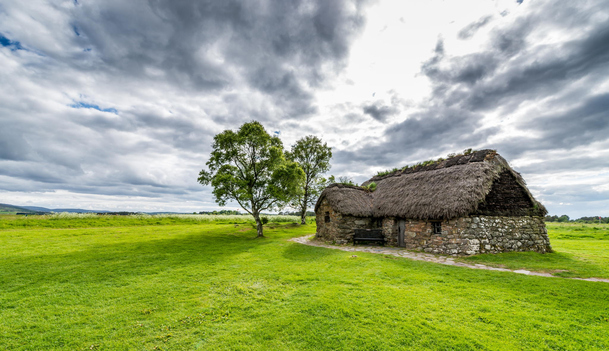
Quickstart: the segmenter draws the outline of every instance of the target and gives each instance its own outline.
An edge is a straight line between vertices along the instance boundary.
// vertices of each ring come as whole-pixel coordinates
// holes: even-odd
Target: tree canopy
[[[261,211],[282,208],[300,194],[304,180],[304,172],[296,162],[285,160],[282,141],[277,136],[270,136],[259,122],[254,121],[241,125],[237,132],[227,130],[215,136],[210,159],[206,164],[209,170],[202,170],[199,174],[198,182],[204,185],[211,184],[216,202],[222,207],[229,201],[235,201],[247,212],[253,216],[256,222],[258,237],[263,237],[263,228],[260,216]]]
[[[320,176],[330,169],[330,160],[332,156],[331,148],[321,141],[318,137],[312,136],[307,136],[297,141],[292,147],[291,151],[287,153],[287,158],[292,161],[297,162],[304,171],[305,179],[302,185],[302,190],[293,203],[292,207],[299,209],[301,217],[301,224],[306,224],[306,216],[307,208],[314,205],[319,195],[326,185],[326,180]]]

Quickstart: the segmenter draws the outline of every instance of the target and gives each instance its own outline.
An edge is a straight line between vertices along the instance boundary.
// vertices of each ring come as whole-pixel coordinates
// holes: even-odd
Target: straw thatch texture
[[[321,202],[322,198],[326,198],[331,206],[340,213],[347,214],[359,217],[370,217],[372,214],[372,209],[373,199],[371,193],[367,192],[359,187],[351,186],[340,184],[332,184],[323,191],[316,206],[316,212]]]
[[[337,211],[343,214],[361,217],[396,217],[414,219],[450,219],[474,214],[490,193],[494,183],[501,178],[504,185],[495,184],[495,194],[499,194],[497,186],[502,186],[508,195],[516,193],[525,194],[520,196],[522,210],[505,209],[508,213],[523,215],[543,215],[547,212],[544,207],[533,198],[520,174],[512,170],[506,161],[493,150],[482,150],[466,156],[458,156],[432,165],[408,169],[380,177],[374,177],[362,185],[368,185],[373,181],[377,183],[376,191],[369,192],[357,187],[334,184],[323,190],[316,206],[316,211],[323,198]]]
[[[482,162],[465,165],[461,165],[424,172],[420,172],[383,179],[377,183],[377,189],[374,194],[373,216],[378,217],[397,217],[419,219],[432,219],[453,218],[463,216],[476,210],[479,203],[489,192],[495,177],[492,165]]]

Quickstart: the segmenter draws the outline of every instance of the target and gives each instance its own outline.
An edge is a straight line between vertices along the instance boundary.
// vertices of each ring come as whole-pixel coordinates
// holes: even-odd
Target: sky
[[[331,175],[352,177],[359,184],[380,171],[460,152],[466,148],[495,149],[523,176],[535,197],[554,215],[585,216],[609,216],[609,0],[594,1],[472,0],[455,1],[277,0],[220,1],[170,0],[28,0],[0,0],[0,202],[15,205],[106,210],[195,212],[218,209],[209,188],[197,183],[198,172],[206,166],[214,135],[256,119],[271,133],[278,134],[287,149],[305,135],[317,135],[333,149]]]

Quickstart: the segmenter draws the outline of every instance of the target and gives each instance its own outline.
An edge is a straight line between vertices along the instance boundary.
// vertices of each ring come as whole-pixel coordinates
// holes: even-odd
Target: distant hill
[[[34,206],[19,206],[22,208],[37,212],[51,212],[51,210],[47,208]]]
[[[8,204],[0,204],[0,214],[5,214],[26,213],[35,213],[39,211],[37,211],[28,209],[28,208],[10,205]]]
[[[0,213],[32,213],[51,212],[62,213],[60,212],[81,213],[106,213],[112,211],[98,210],[90,210],[70,208],[63,208],[51,209],[43,207],[35,206],[18,206],[6,204],[0,204]]]
[[[59,208],[61,209],[51,209],[50,211],[58,213],[64,212],[75,213],[103,213],[110,212],[112,211],[99,210],[95,210],[75,209],[63,209]]]
[[[90,210],[74,208],[56,208],[52,209],[38,206],[17,206],[6,204],[0,204],[0,214],[28,213],[40,213],[45,212],[49,213],[51,212],[60,213],[64,212],[73,213],[116,213],[115,211],[101,210]],[[161,212],[147,212],[147,214],[189,214],[191,213],[177,212],[173,212],[163,211]],[[122,210],[117,212],[123,212]]]
[[[92,210],[63,208],[51,209],[42,207],[32,206],[22,206],[23,208],[31,210],[37,212],[54,212],[59,213],[63,212],[76,213],[104,213],[109,212],[111,211],[97,210]]]

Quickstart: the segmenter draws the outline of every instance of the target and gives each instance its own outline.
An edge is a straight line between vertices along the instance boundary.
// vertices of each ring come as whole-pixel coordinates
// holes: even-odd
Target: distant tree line
[[[220,211],[215,210],[213,211],[200,211],[199,214],[214,215],[243,215],[237,210],[218,210]]]
[[[280,215],[300,216],[302,215],[301,211],[292,211],[294,212],[287,211],[283,211],[278,213]],[[306,211],[306,216],[315,216],[315,212],[311,211]]]
[[[609,217],[604,217],[598,216],[586,217],[582,217],[577,219],[571,220],[568,215],[563,215],[559,216],[555,215],[549,215],[545,216],[545,222],[556,222],[563,223],[567,222],[582,223],[599,223],[599,217],[600,217],[600,223],[609,223]]]

